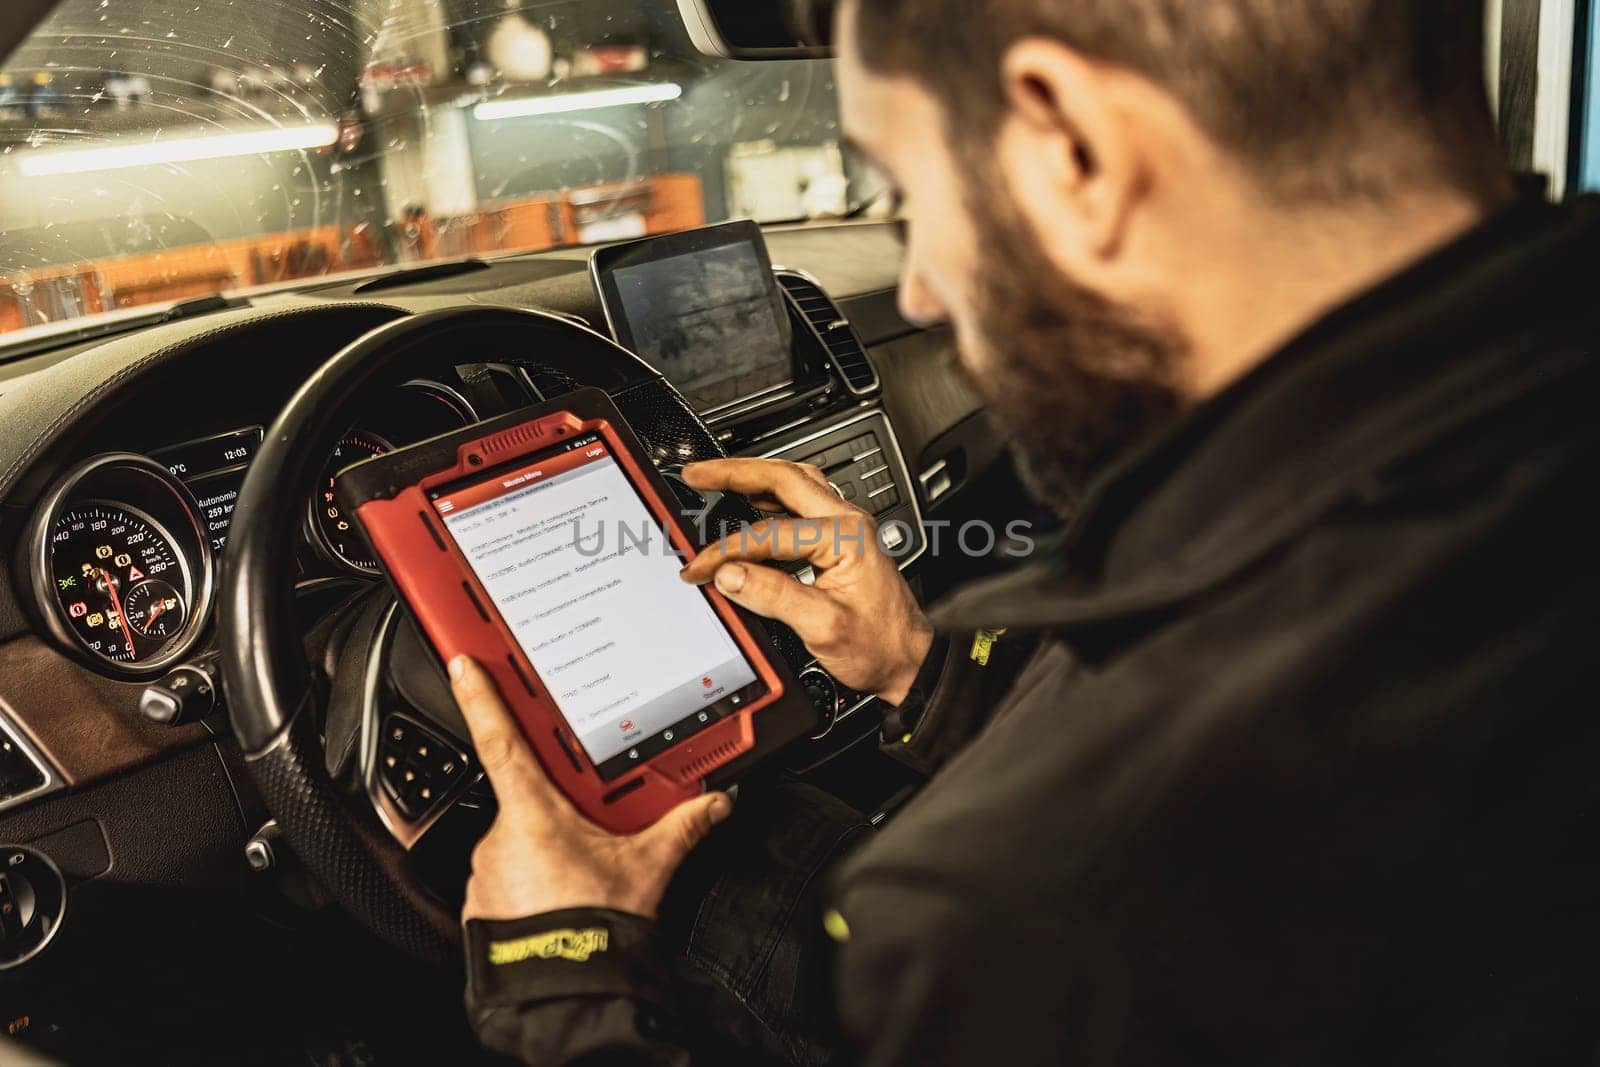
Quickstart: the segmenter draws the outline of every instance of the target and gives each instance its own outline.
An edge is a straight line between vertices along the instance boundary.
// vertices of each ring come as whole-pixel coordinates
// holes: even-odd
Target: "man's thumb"
[[[715,825],[725,820],[732,813],[732,801],[725,793],[717,792],[687,801],[675,808],[642,835],[647,839],[651,850],[659,855],[663,864],[675,868],[711,831]]]

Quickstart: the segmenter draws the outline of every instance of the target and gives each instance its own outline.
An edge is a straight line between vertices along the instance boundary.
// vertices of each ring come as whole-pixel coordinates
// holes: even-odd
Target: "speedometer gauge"
[[[143,652],[152,651],[178,632],[190,598],[190,582],[174,540],[151,517],[131,507],[109,503],[90,503],[71,508],[56,520],[50,541],[51,571],[59,603],[70,627],[88,649],[116,662],[135,662]]]
[[[212,571],[211,547],[191,494],[163,466],[143,456],[119,452],[96,457],[67,472],[47,494],[31,520],[27,536],[31,549],[30,577],[36,606],[51,635],[64,647],[87,658],[98,670],[131,677],[150,677],[193,653],[209,618]]]

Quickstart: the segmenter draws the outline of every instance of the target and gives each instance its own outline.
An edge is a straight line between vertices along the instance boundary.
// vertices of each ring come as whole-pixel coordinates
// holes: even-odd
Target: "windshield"
[[[743,63],[708,59],[693,50],[673,0],[64,0],[0,70],[0,333],[135,308],[337,273],[618,240],[741,217],[767,221],[836,218],[876,205],[879,184],[841,150],[832,66],[824,61]]]

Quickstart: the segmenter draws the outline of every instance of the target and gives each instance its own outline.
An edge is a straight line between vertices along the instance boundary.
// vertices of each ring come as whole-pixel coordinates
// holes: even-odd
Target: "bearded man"
[[[743,459],[689,468],[690,483],[778,502],[790,515],[704,554],[685,574],[794,629],[839,680],[894,705],[883,744],[929,779],[886,826],[764,801],[744,809],[679,873],[683,857],[731,810],[726,796],[700,798],[640,838],[611,838],[585,823],[550,789],[481,673],[465,662],[451,668],[503,811],[478,853],[467,905],[472,1018],[489,1045],[534,1062],[703,1063],[741,1045],[796,1062],[1152,1064],[1592,1063],[1600,1037],[1600,824],[1596,537],[1587,505],[1599,455],[1595,203],[1552,206],[1517,189],[1502,162],[1483,88],[1483,5],[1466,0],[848,0],[836,17],[844,126],[902,193],[910,229],[900,305],[911,322],[953,327],[966,369],[1041,498],[1071,521],[1049,556],[924,612],[855,513],[805,468]],[[490,966],[488,941],[578,928],[605,932],[607,948],[582,968],[547,958]],[[688,881],[690,900],[728,918],[668,947],[671,901]],[[781,860],[768,881],[695,869],[719,846],[726,871],[758,851]],[[809,587],[761,563],[775,555],[808,558],[820,577]],[[803,522],[829,524],[838,537],[799,536]]]

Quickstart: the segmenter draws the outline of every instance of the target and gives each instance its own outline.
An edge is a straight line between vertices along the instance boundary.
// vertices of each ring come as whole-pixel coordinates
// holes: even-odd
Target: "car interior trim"
[[[0,706],[0,743],[8,746],[34,767],[43,780],[42,784],[31,789],[9,796],[0,796],[0,813],[21,806],[63,787],[63,783],[55,768],[33,744],[25,732],[11,722],[4,708]]]

